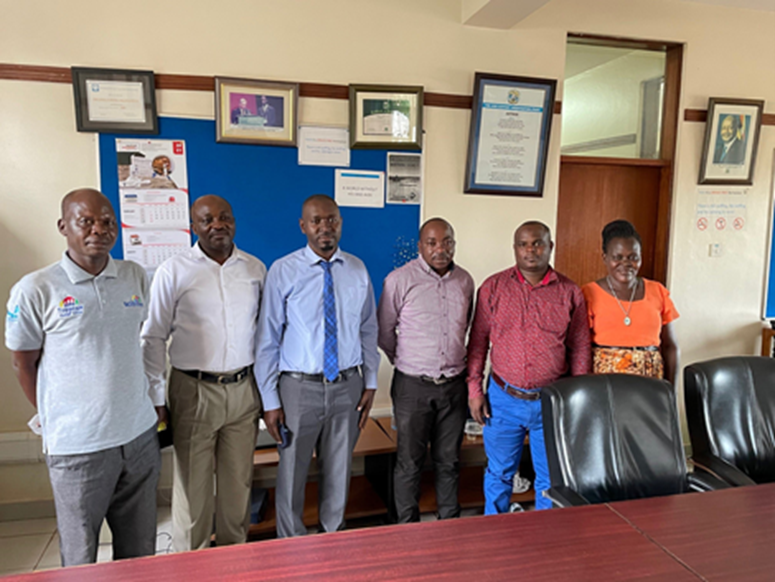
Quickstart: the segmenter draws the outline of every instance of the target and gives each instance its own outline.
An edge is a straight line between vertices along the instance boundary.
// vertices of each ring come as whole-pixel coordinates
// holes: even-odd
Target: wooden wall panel
[[[576,160],[572,163],[561,164],[557,226],[555,238],[555,267],[580,285],[593,281],[605,275],[606,271],[601,258],[601,232],[604,225],[613,220],[623,218],[633,223],[643,239],[643,264],[640,274],[651,279],[655,276],[654,260],[656,247],[658,203],[663,166],[639,164],[630,166],[622,164],[581,163]]]

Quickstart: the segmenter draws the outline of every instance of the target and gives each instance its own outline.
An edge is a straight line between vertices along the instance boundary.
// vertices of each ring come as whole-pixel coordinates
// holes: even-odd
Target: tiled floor
[[[55,518],[19,521],[0,522],[0,576],[23,573],[60,567],[59,542]],[[157,554],[167,553],[171,552],[171,517],[169,507],[160,507],[158,514],[157,539]],[[112,558],[111,535],[108,527],[104,524],[100,534],[100,546],[98,552],[98,562],[108,561]]]

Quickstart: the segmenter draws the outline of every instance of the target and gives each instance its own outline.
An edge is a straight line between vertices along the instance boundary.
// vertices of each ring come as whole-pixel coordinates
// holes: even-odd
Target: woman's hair
[[[625,220],[616,220],[609,223],[603,228],[602,235],[602,249],[605,254],[607,252],[607,248],[611,241],[617,238],[628,239],[633,238],[642,246],[641,237],[630,222]]]

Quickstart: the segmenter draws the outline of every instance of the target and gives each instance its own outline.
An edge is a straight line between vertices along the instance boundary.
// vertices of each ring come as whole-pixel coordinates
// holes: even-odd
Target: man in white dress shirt
[[[208,194],[196,200],[191,209],[192,229],[199,239],[192,249],[165,261],[156,271],[151,287],[150,313],[142,332],[145,368],[152,387],[164,387],[168,337],[171,370],[167,394],[174,436],[175,465],[172,506],[174,551],[184,551],[209,547],[214,509],[216,538],[218,546],[245,542],[249,525],[249,506],[253,470],[252,455],[255,447],[257,422],[261,407],[252,367],[254,362],[256,325],[266,268],[257,258],[237,249],[234,243],[235,222],[229,202],[220,197]],[[217,500],[213,490],[213,469],[216,478]]]

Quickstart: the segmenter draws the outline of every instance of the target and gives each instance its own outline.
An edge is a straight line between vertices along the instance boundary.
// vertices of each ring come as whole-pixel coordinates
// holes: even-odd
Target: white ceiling
[[[549,2],[551,0],[460,0],[462,22],[467,25],[490,28],[509,29],[513,27],[522,20]],[[775,0],[683,0],[688,2],[756,10],[775,12]],[[618,0],[625,3],[630,0]]]

